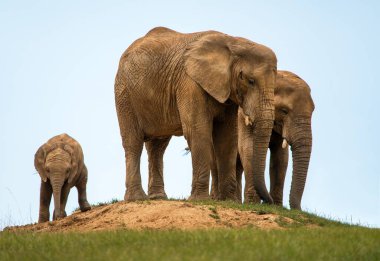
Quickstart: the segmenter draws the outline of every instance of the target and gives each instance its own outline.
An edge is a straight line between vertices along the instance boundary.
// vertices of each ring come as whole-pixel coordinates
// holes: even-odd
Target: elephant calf
[[[53,220],[66,216],[65,208],[69,192],[72,187],[76,186],[78,193],[78,200],[81,211],[86,211],[92,209],[87,200],[86,192],[87,176],[88,176],[87,169],[84,163],[84,158],[82,149],[79,143],[67,134],[61,134],[50,139],[37,150],[34,161],[35,167],[41,178],[40,198],[39,223],[49,221],[49,207],[52,195],[54,196],[54,209]]]

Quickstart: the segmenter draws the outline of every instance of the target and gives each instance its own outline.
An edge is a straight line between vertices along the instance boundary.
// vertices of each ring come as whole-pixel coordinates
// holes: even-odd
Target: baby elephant
[[[54,207],[53,220],[66,216],[65,208],[70,189],[74,186],[77,188],[79,205],[82,212],[92,209],[87,200],[86,191],[87,175],[87,169],[84,163],[84,158],[82,149],[79,143],[67,134],[61,134],[50,139],[37,150],[34,161],[35,167],[41,178],[40,198],[39,223],[49,221],[49,209],[52,193],[54,197]]]

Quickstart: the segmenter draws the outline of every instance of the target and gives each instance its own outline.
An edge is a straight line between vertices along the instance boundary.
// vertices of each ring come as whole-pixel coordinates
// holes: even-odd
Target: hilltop
[[[220,228],[244,228],[273,229],[285,229],[293,227],[298,227],[317,228],[327,224],[339,224],[339,223],[320,218],[300,211],[290,211],[281,207],[260,205],[243,205],[231,202],[193,202],[173,200],[161,201],[123,202],[118,202],[94,206],[90,211],[84,212],[76,211],[67,217],[56,221],[30,225],[9,227],[5,230],[13,231],[58,232],[74,231],[79,232],[126,229],[131,230],[142,230],[147,229],[164,230],[171,229],[188,230]]]
[[[9,227],[0,233],[0,260],[380,260],[380,230],[345,224],[300,211],[288,210],[282,207],[265,205],[244,205],[232,202],[191,202],[175,200],[168,201],[146,201],[129,203],[121,202],[100,203],[87,212],[83,213],[76,211],[66,218],[52,222]]]

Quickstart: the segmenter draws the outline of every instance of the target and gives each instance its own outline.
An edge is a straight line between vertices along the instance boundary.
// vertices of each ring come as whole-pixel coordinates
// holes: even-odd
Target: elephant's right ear
[[[39,148],[35,154],[34,163],[35,167],[41,178],[43,182],[46,182],[47,180],[47,176],[46,171],[44,166],[45,162],[46,154],[46,143]]]
[[[206,35],[191,43],[184,56],[186,73],[196,82],[209,94],[221,103],[224,103],[228,98],[231,92],[230,83],[231,76],[230,69],[232,59],[231,52],[228,46],[229,36],[218,33]]]

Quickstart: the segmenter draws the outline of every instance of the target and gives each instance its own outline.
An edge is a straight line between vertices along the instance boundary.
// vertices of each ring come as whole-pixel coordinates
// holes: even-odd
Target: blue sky
[[[120,55],[131,43],[155,26],[165,26],[181,32],[192,32],[212,29],[236,36],[241,36],[271,47],[277,54],[278,68],[295,72],[310,85],[316,107],[313,117],[313,150],[307,182],[302,203],[303,208],[309,211],[345,221],[380,227],[380,186],[379,169],[378,108],[380,92],[375,76],[379,74],[380,18],[380,4],[375,1],[286,1],[204,1],[97,1],[67,1],[56,3],[49,1],[4,1],[0,3],[0,229],[5,225],[36,222],[38,217],[40,179],[34,168],[33,161],[35,150],[50,137],[65,132],[71,135],[81,143],[89,171],[88,198],[91,203],[123,198],[125,173],[124,157],[114,103],[113,85]],[[165,156],[165,183],[168,197],[189,197],[191,182],[191,157],[183,155],[187,142],[181,137],[172,140]],[[74,188],[70,194],[66,210],[69,214],[77,205],[77,193]],[[147,158],[144,150],[141,167],[143,186],[147,189]],[[291,162],[284,190],[285,202],[287,206],[291,179]]]

